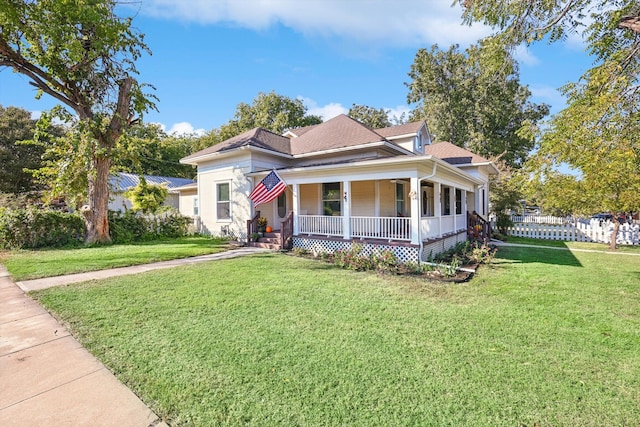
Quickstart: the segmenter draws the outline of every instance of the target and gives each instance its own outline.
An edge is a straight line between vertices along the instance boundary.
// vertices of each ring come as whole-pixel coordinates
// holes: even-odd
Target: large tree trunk
[[[617,248],[617,237],[620,225],[619,217],[618,215],[614,215],[613,219],[613,223],[614,227],[610,238],[610,245],[609,249],[612,250],[616,250]]]
[[[89,180],[88,196],[89,200],[88,208],[83,212],[85,218],[87,230],[85,240],[85,244],[106,243],[110,243],[111,239],[109,230],[108,213],[109,192],[108,187],[108,180],[111,164],[111,159],[106,156],[97,156],[94,160],[95,175],[91,174]]]
[[[94,174],[89,175],[89,185],[88,192],[89,202],[88,209],[84,211],[87,233],[85,239],[85,244],[104,243],[110,243],[111,239],[109,230],[108,213],[109,192],[108,180],[112,163],[111,159],[112,149],[121,135],[124,127],[133,123],[129,116],[129,109],[131,102],[131,89],[134,82],[134,78],[128,77],[120,81],[117,106],[106,133],[97,131],[93,134],[97,141],[97,148],[93,160]],[[91,117],[91,112],[87,111],[85,117]]]

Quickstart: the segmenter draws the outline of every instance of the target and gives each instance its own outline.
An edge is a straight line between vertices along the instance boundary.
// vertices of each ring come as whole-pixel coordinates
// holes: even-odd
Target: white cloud
[[[393,108],[383,108],[388,111],[388,115],[389,119],[393,121],[393,119],[400,119],[404,113],[405,119],[407,119],[410,112],[411,112],[411,108],[408,106],[404,105],[400,105]]]
[[[516,47],[513,55],[516,60],[521,63],[530,66],[535,66],[540,64],[539,58],[534,55],[528,47],[520,45]]]
[[[324,122],[341,114],[347,114],[349,108],[346,108],[339,103],[330,103],[323,106],[319,106],[315,100],[301,96],[296,97],[300,99],[307,108],[307,114],[320,116]]]
[[[150,0],[142,3],[142,12],[150,15],[204,24],[224,23],[257,30],[264,30],[278,23],[308,36],[335,37],[368,44],[375,43],[380,46],[410,46],[437,43],[444,45],[455,43],[467,45],[489,34],[489,29],[477,23],[470,27],[461,25],[461,11],[459,6],[451,7],[452,0],[432,0],[428,1],[402,0],[391,1],[385,0],[284,0],[274,1],[252,0],[189,0]]]
[[[196,129],[188,122],[180,122],[178,123],[174,123],[171,128],[167,131],[165,125],[161,123],[157,123],[160,127],[167,135],[178,136],[183,136],[194,135],[201,136],[206,133],[206,129]]]
[[[538,103],[543,102],[550,105],[553,114],[562,109],[566,106],[566,100],[564,96],[560,93],[558,89],[550,86],[542,85],[533,85],[529,87],[531,92],[532,96],[534,102]]]

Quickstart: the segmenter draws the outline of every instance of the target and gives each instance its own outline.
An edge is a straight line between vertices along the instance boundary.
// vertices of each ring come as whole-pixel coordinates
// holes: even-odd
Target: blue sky
[[[452,0],[281,0],[271,1],[249,0],[142,0],[135,8],[122,10],[134,18],[133,25],[142,33],[153,54],[138,61],[139,79],[156,87],[158,112],[152,111],[145,116],[145,121],[161,123],[169,133],[201,132],[220,126],[232,118],[238,102],[250,103],[260,92],[274,91],[278,94],[302,99],[311,113],[323,116],[325,120],[347,111],[353,103],[388,109],[397,115],[411,108],[406,104],[408,73],[418,48],[428,48],[436,42],[443,50],[457,42],[463,49],[491,31],[479,25],[461,26],[461,9],[451,6]],[[576,80],[592,64],[579,40],[572,39],[564,43],[551,45],[542,44],[518,51],[521,82],[529,86],[534,102],[551,104],[553,113],[562,108],[563,100],[556,90],[565,83]],[[34,100],[35,92],[26,79],[6,69],[0,72],[0,105],[21,107],[36,112],[50,108],[56,104],[50,97]]]

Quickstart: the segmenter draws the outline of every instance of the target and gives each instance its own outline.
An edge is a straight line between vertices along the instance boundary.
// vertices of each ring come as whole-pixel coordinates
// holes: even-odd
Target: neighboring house
[[[139,175],[121,172],[110,175],[109,179],[110,199],[108,209],[115,211],[123,211],[131,209],[132,205],[130,200],[125,195],[126,191],[137,186],[139,182]],[[143,175],[148,184],[160,185],[165,186],[168,190],[168,195],[165,201],[165,205],[180,209],[180,194],[176,189],[188,185],[196,185],[193,180],[184,178],[168,177],[148,175]]]
[[[342,114],[321,124],[290,130],[281,136],[259,127],[181,159],[182,163],[196,165],[201,231],[216,234],[230,234],[244,239],[254,229],[257,212],[276,230],[286,230],[291,220],[291,244],[318,253],[350,248],[353,243],[361,243],[366,254],[376,249],[392,249],[402,262],[427,260],[431,254],[440,252],[467,238],[469,212],[475,211],[485,217],[488,213],[489,176],[498,173],[493,163],[466,150],[445,142],[432,144],[425,122],[415,122],[387,128],[374,130]],[[287,190],[277,199],[254,208],[247,195],[274,168],[287,184]]]

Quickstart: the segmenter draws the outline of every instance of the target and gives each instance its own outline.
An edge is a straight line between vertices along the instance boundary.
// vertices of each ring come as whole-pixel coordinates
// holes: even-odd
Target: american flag
[[[259,182],[250,194],[249,197],[253,202],[255,206],[272,201],[286,190],[286,184],[275,171],[271,171],[260,183]]]

